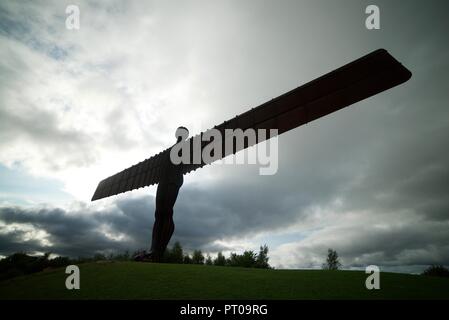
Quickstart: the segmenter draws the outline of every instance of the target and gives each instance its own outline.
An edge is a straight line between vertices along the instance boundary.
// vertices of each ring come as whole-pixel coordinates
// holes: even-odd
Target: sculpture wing
[[[379,49],[348,64],[284,94],[261,105],[237,116],[214,127],[221,131],[224,138],[224,129],[278,129],[278,135],[324,116],[405,82],[411,77],[412,73],[400,63],[384,49]],[[202,167],[205,163],[183,166],[183,173],[187,173]],[[223,158],[231,153],[225,153],[224,146],[222,152]],[[240,149],[233,149],[232,153],[236,153]],[[244,144],[243,149],[249,146]],[[264,141],[258,138],[258,142]],[[203,143],[203,147],[208,143]]]
[[[224,138],[225,129],[277,129],[280,134],[327,115],[331,113],[405,82],[411,77],[412,73],[394,58],[385,49],[379,49],[346,65],[286,93],[259,106],[237,116],[214,127],[222,132]],[[101,181],[92,199],[95,200],[142,187],[158,183],[163,169],[162,164],[163,155],[171,149],[167,149],[162,152],[140,163]],[[207,163],[203,163],[183,165],[181,173],[185,174],[200,168]],[[223,143],[222,158],[241,150],[235,149],[227,153]],[[192,150],[194,136],[186,141],[191,144],[190,150]],[[202,148],[210,142],[202,142]],[[249,146],[245,144],[243,149]],[[258,142],[262,142],[259,137]]]
[[[164,161],[166,161],[166,156],[170,149],[167,149],[143,161],[105,179],[100,182],[97,187],[92,198],[92,201],[118,194],[128,191],[156,184],[159,182],[162,173],[164,169]]]

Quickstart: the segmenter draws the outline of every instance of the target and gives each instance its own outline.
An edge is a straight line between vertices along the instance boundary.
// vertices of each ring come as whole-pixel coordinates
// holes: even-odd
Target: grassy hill
[[[381,290],[366,290],[364,284],[367,276],[364,272],[354,271],[288,270],[270,270],[194,265],[159,264],[127,262],[104,262],[80,264],[81,290],[66,290],[65,285],[65,269],[56,269],[0,282],[0,299],[168,299],[436,299],[449,299],[449,279],[390,273],[381,273]]]

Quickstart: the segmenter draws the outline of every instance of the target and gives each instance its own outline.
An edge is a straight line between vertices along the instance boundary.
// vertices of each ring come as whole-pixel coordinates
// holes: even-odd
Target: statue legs
[[[173,220],[173,210],[178,194],[180,186],[169,183],[160,183],[158,186],[156,196],[156,201],[155,220],[153,228],[151,251],[152,259],[154,261],[159,262],[170,240],[175,228]]]

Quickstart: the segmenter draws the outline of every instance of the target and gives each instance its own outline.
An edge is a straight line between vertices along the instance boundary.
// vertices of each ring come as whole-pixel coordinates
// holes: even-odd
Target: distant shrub
[[[40,256],[34,256],[28,255],[24,253],[15,253],[1,260],[0,261],[0,280],[7,279],[23,275],[39,272],[49,267],[62,267],[71,263],[70,259],[66,257],[58,257],[54,259],[49,259],[50,252]]]
[[[270,268],[268,261],[268,248],[265,244],[265,246],[260,247],[260,251],[258,255],[252,251],[245,251],[240,255],[235,253],[231,253],[229,258],[225,260],[227,266],[237,267],[254,268],[263,268],[267,269]]]
[[[63,267],[71,264],[73,262],[67,257],[57,256],[59,257],[53,258],[55,259],[48,260],[48,267],[55,268]]]
[[[107,258],[104,254],[98,253],[94,255],[93,258],[94,261],[102,261],[107,260]]]
[[[441,265],[431,265],[421,274],[427,276],[445,277],[449,277],[449,270],[443,266]]]
[[[127,261],[131,260],[131,256],[128,250],[124,251],[126,252],[121,253],[113,254],[110,260],[121,261]]]

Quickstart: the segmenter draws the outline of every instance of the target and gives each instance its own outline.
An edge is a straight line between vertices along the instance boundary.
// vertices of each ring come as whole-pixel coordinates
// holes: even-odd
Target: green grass
[[[367,274],[357,271],[286,270],[269,270],[193,265],[160,264],[125,262],[108,262],[104,263],[88,263],[80,265],[81,290],[66,290],[65,285],[65,269],[57,269],[20,277],[0,282],[0,299],[168,299],[449,299],[449,279],[390,273],[380,273],[381,290],[367,290],[364,285]]]

